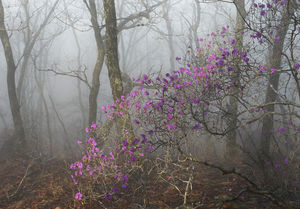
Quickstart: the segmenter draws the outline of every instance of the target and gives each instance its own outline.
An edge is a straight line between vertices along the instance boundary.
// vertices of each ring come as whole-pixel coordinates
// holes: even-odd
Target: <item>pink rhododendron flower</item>
[[[82,199],[82,194],[79,192],[75,194],[75,199],[80,200]]]

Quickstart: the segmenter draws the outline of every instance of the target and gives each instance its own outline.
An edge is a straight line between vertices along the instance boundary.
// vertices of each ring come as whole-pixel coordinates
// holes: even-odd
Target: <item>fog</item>
[[[10,166],[19,159],[23,160],[24,165],[31,160],[69,162],[75,159],[80,160],[68,167],[75,169],[87,159],[91,161],[99,155],[99,159],[120,160],[121,166],[139,177],[146,175],[143,169],[150,167],[164,182],[178,171],[187,180],[176,179],[185,185],[185,192],[181,192],[177,183],[169,183],[183,198],[183,205],[187,207],[187,200],[194,176],[195,164],[240,178],[246,186],[232,197],[223,199],[212,197],[223,203],[233,202],[248,192],[269,200],[274,205],[286,207],[292,198],[299,202],[299,176],[298,171],[300,159],[299,135],[300,131],[300,47],[300,10],[299,1],[247,0],[90,0],[0,0],[0,43],[0,162],[11,159]],[[106,190],[98,197],[107,198],[111,188],[104,183]],[[85,187],[79,187],[76,199],[80,200]],[[117,157],[113,153],[123,152],[129,154],[123,159]],[[117,162],[110,176],[118,176],[117,170],[120,166]],[[88,164],[86,169],[92,177],[95,171]],[[142,147],[148,153],[136,153]],[[139,158],[145,156],[147,160],[142,163]],[[133,162],[137,164],[131,168],[126,167]],[[78,184],[76,177],[72,176],[73,183]],[[82,143],[89,148],[81,148]],[[87,157],[90,150],[93,154]]]
[[[59,1],[59,2],[49,20],[38,37],[30,56],[37,56],[38,62],[42,62],[36,71],[43,83],[43,91],[48,103],[50,95],[57,106],[57,110],[61,116],[74,142],[84,129],[82,121],[87,121],[88,113],[88,87],[81,80],[80,87],[85,113],[85,118],[81,118],[78,101],[77,78],[56,74],[47,70],[51,69],[62,73],[86,69],[87,78],[90,83],[92,73],[97,57],[97,49],[88,11],[84,3],[80,1]],[[182,65],[176,61],[176,57],[184,56],[190,41],[197,37],[190,37],[190,24],[194,23],[195,9],[195,1],[171,1],[167,3],[169,8],[165,6],[159,6],[149,13],[149,18],[141,18],[132,24],[128,24],[131,28],[122,30],[118,35],[119,43],[119,54],[121,71],[127,73],[130,77],[137,77],[145,73],[162,71],[167,73],[178,68]],[[19,79],[24,50],[28,26],[30,26],[30,35],[34,35],[35,31],[40,27],[47,14],[56,1],[28,1],[28,11],[30,19],[26,19],[26,15],[23,8],[27,1],[20,1],[3,1],[5,12],[6,23],[9,33],[15,61],[19,63],[16,73],[16,82]],[[200,37],[215,30],[220,26],[230,24],[229,18],[234,18],[235,14],[234,5],[226,3],[209,4],[201,3],[200,25],[196,34]],[[41,104],[37,86],[33,77],[33,63],[30,59],[27,66],[28,70],[25,80],[24,89],[21,103],[27,104],[26,109],[20,109],[32,115],[25,122],[28,136],[33,133],[33,128],[38,129],[43,127],[37,127],[36,120],[33,116]],[[13,125],[9,107],[9,102],[7,93],[5,57],[1,49],[1,72],[0,76],[1,84],[0,94],[1,120],[0,126],[2,143],[13,129]],[[116,11],[119,19],[145,10],[143,4],[154,5],[158,1],[116,1]],[[107,69],[104,64],[100,77],[100,89],[97,101],[99,107],[112,102],[111,92]],[[65,140],[61,136],[61,128],[53,112],[53,108],[49,105],[50,116],[55,140]],[[168,11],[172,34],[168,34],[162,13]],[[170,58],[168,41],[171,36],[173,40],[174,57]],[[98,108],[97,121],[104,120],[103,112]],[[175,63],[175,69],[171,69],[170,59]],[[103,18],[99,17],[99,22],[103,24]],[[103,10],[100,3],[98,10]],[[79,46],[75,45],[77,37]],[[41,53],[41,47],[45,47]],[[42,123],[46,122],[41,118]]]

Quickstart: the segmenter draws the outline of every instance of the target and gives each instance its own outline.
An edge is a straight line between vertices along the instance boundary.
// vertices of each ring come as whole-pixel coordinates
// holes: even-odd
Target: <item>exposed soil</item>
[[[17,160],[12,163],[7,163],[1,166],[0,177],[0,208],[6,209],[25,208],[42,209],[59,208],[152,208],[182,208],[183,198],[171,183],[174,179],[170,179],[166,173],[159,176],[150,173],[144,180],[142,185],[131,190],[128,193],[110,200],[102,200],[103,206],[98,202],[88,202],[84,204],[74,199],[74,195],[77,191],[73,184],[70,174],[69,163],[55,159],[42,161],[38,160],[29,161]],[[220,200],[229,198],[239,193],[245,185],[245,182],[233,175],[224,175],[215,169],[200,165],[196,165],[194,172],[192,190],[187,197],[187,208],[214,209],[220,207]],[[256,209],[271,209],[280,208],[267,199],[256,195],[245,193],[236,200],[232,202],[226,203],[219,208]],[[295,200],[289,202],[296,208],[300,208],[300,203]],[[181,191],[185,191],[186,184],[176,184]],[[293,193],[299,193],[299,191],[294,190]],[[180,173],[177,177],[180,178]]]

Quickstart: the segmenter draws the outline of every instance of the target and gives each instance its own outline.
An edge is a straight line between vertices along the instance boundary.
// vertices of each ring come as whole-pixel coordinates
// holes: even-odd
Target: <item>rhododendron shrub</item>
[[[162,147],[171,147],[183,155],[188,153],[189,159],[193,157],[185,145],[194,142],[194,133],[198,136],[206,134],[225,141],[229,132],[234,130],[238,132],[238,144],[247,156],[246,161],[251,160],[250,169],[260,167],[263,176],[267,170],[271,170],[271,184],[266,184],[262,178],[254,178],[256,183],[250,182],[250,186],[257,184],[255,189],[262,188],[266,185],[273,189],[283,185],[294,186],[299,182],[294,165],[295,160],[294,155],[299,147],[300,127],[297,111],[299,111],[299,100],[293,98],[297,93],[287,92],[289,87],[296,84],[299,73],[299,57],[283,54],[286,58],[281,69],[270,68],[265,62],[267,55],[262,53],[282,38],[275,35],[278,28],[278,17],[284,12],[284,7],[288,5],[286,1],[265,1],[269,3],[256,3],[250,8],[250,15],[246,21],[252,21],[243,33],[246,38],[242,51],[238,51],[237,40],[233,39],[235,31],[226,26],[217,31],[197,40],[199,47],[190,51],[190,59],[177,57],[176,60],[182,64],[181,68],[165,74],[149,75],[145,74],[140,78],[132,78],[137,87],[130,93],[121,97],[112,104],[101,107],[108,120],[130,120],[133,125],[132,133],[126,130],[121,130],[122,138],[112,139],[114,146],[105,152],[97,147],[96,137],[90,138],[85,142],[77,142],[84,150],[82,159],[72,164],[71,168],[74,172],[72,177],[79,190],[75,197],[79,200],[98,198],[112,199],[126,193],[128,187],[135,186],[129,183],[133,174],[142,169],[142,163],[149,151]],[[295,79],[293,83],[282,82],[282,90],[277,92],[279,100],[274,103],[280,105],[274,114],[266,111],[265,95],[265,91],[270,76],[278,73]],[[259,137],[262,120],[268,113],[282,116],[276,118],[275,127],[270,131],[274,140],[272,155],[266,157],[260,153],[259,142]],[[232,116],[230,112],[229,97],[236,97],[238,102],[238,119],[236,127],[229,127]],[[290,38],[295,40],[300,32],[295,19],[292,20],[295,27],[291,28]],[[240,72],[240,80],[232,80],[232,74],[236,71]],[[86,132],[95,132],[97,127],[94,123]],[[286,141],[294,140],[285,147],[282,139]],[[170,180],[176,179],[169,175]],[[288,49],[293,45],[287,45]]]
[[[96,124],[92,124],[91,127],[86,129],[87,132],[96,137],[90,137],[84,142],[79,140],[77,143],[81,148],[83,150],[81,159],[71,164],[70,168],[73,172],[71,176],[78,190],[78,191],[75,195],[75,199],[83,201],[88,201],[95,200],[99,201],[103,200],[116,199],[115,197],[124,194],[131,186],[129,184],[131,177],[140,171],[141,167],[141,159],[153,146],[137,138],[134,139],[133,143],[129,143],[127,136],[129,137],[130,133],[125,129],[123,140],[114,140],[114,147],[110,148],[107,153],[97,147],[97,143],[95,139],[97,137],[96,133],[98,128]],[[139,179],[134,179],[135,183]]]

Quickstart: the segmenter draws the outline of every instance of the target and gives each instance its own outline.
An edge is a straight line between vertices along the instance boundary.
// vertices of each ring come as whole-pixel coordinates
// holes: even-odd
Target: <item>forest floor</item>
[[[59,160],[52,159],[47,161],[34,161],[28,162],[21,160],[17,160],[11,163],[2,164],[0,172],[0,209],[14,209],[22,208],[43,209],[86,208],[154,208],[182,208],[183,198],[175,187],[161,178],[151,174],[144,183],[142,188],[129,192],[130,194],[121,198],[117,201],[107,200],[103,200],[104,206],[94,202],[86,203],[83,207],[78,200],[74,200],[74,194],[77,192],[70,176],[69,163]],[[219,208],[220,204],[220,199],[229,197],[240,192],[245,184],[242,180],[232,175],[223,175],[218,170],[205,166],[197,165],[194,170],[192,190],[187,197],[187,204],[189,208],[212,209]],[[243,194],[235,201],[224,204],[221,208],[252,209],[275,209],[280,208],[268,200],[256,195],[248,194]],[[185,184],[177,184],[178,188],[184,193],[186,186]],[[300,208],[299,202],[289,202],[296,208]],[[138,203],[144,207],[138,207]],[[293,192],[299,193],[298,190]]]

